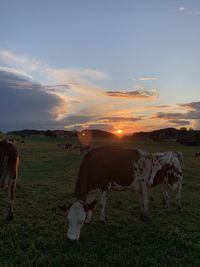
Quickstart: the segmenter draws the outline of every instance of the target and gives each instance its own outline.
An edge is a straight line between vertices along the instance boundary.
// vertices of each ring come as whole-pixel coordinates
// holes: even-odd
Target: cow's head
[[[68,214],[67,216],[69,223],[69,225],[68,229],[67,236],[70,240],[78,240],[80,236],[80,232],[84,222],[89,222],[91,218],[91,214],[94,209],[95,209],[96,205],[96,199],[89,204],[85,204],[82,202],[77,201],[67,207],[68,206],[58,206],[60,209]]]

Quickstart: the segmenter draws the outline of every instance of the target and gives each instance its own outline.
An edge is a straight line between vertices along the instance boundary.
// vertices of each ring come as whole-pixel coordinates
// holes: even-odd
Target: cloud
[[[170,123],[173,123],[177,125],[188,125],[192,123],[192,120],[195,128],[200,126],[198,122],[200,117],[200,102],[192,102],[188,103],[185,103],[177,105],[186,111],[182,113],[180,112],[171,112],[173,113],[167,112],[159,112],[155,114],[152,118],[157,119],[161,119],[166,120]]]
[[[26,55],[17,55],[11,52],[12,51],[4,50],[0,50],[0,60],[8,64],[16,67],[17,66],[23,66],[27,68],[27,70],[33,71],[37,69],[41,64],[39,61],[33,59]]]
[[[190,121],[186,120],[169,120],[169,122],[176,125],[177,126],[184,126],[189,125],[192,123]]]
[[[200,10],[194,9],[192,10],[187,8],[183,6],[181,6],[177,9],[183,14],[188,15],[200,15]]]
[[[1,130],[6,131],[11,129],[20,129],[29,127],[31,128],[35,125],[44,129],[50,124],[57,119],[56,108],[60,107],[65,108],[65,112],[67,113],[67,103],[65,100],[54,94],[47,93],[41,84],[37,84],[25,79],[25,78],[9,71],[1,70],[0,73],[0,120]]]
[[[86,82],[92,80],[102,80],[107,78],[107,76],[104,72],[97,70],[86,68],[81,69],[79,68],[53,68],[47,64],[40,61],[41,60],[36,60],[29,56],[25,55],[19,55],[15,54],[10,51],[6,50],[0,50],[0,60],[10,66],[17,68],[29,74],[28,75],[34,76],[41,79],[45,77],[45,81],[40,80],[40,82],[46,82],[52,84],[56,82],[62,83],[71,82]]]
[[[98,119],[103,121],[110,122],[128,122],[126,121],[133,122],[140,121],[143,119],[140,117],[116,117],[112,116],[114,117],[103,117]]]
[[[151,118],[156,118],[168,120],[179,118],[182,118],[183,117],[183,113],[171,113],[160,112],[156,113],[157,114],[153,117]]]
[[[0,71],[4,71],[8,73],[15,74],[15,75],[24,77],[24,78],[32,80],[34,78],[30,75],[29,75],[23,71],[18,70],[14,68],[5,67],[1,67],[0,65]]]
[[[91,69],[80,69],[76,68],[76,69],[69,68],[63,69],[57,69],[50,67],[46,67],[44,70],[45,73],[49,80],[55,81],[63,83],[75,84],[79,83],[88,82],[91,80],[103,80],[107,78],[107,75],[104,73],[100,71]]]
[[[158,80],[158,78],[154,77],[146,76],[141,77],[134,78],[131,80],[145,81],[149,81]]]
[[[185,7],[181,6],[179,7],[179,11],[185,11],[187,9]]]
[[[152,101],[158,98],[158,93],[156,89],[148,88],[140,84],[135,85],[133,90],[127,91],[113,91],[92,85],[94,80],[99,80],[106,79],[107,75],[100,71],[89,69],[55,69],[39,61],[26,56],[18,56],[8,51],[0,52],[0,58],[10,66],[0,67],[0,112],[4,115],[0,122],[2,128],[7,130],[14,129],[30,128],[51,129],[61,128],[72,129],[81,129],[89,127],[96,127],[113,131],[120,128],[125,132],[130,132],[133,128],[136,131],[148,126],[148,120],[151,108],[170,108],[166,105],[142,106],[140,100]],[[188,109],[188,113],[167,113],[161,112],[156,114],[154,117],[162,119],[170,124],[181,125],[186,124],[186,118],[182,114],[186,115],[190,118],[199,118],[199,102],[191,102],[193,103],[179,104],[180,108]],[[145,81],[155,80],[155,77],[146,77],[139,77],[138,80]]]
[[[144,90],[136,90],[134,91],[107,91],[106,93],[108,96],[121,98],[138,99],[151,99],[156,98],[158,97],[158,93],[154,90],[150,91]]]
[[[179,104],[180,107],[187,108],[194,110],[199,110],[200,112],[200,102],[189,102],[191,103]]]

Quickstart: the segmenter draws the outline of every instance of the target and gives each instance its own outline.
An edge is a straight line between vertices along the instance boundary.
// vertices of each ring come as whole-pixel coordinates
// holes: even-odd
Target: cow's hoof
[[[141,214],[140,217],[141,220],[145,222],[149,220],[147,219],[149,219],[147,215],[143,214]]]
[[[180,206],[178,206],[178,211],[182,213],[183,212],[183,208]]]
[[[103,218],[100,217],[99,219],[100,223],[101,223],[105,224],[107,221],[108,223],[108,221],[107,217],[101,217]]]
[[[150,201],[154,201],[154,197],[152,196],[149,197]]]
[[[13,218],[13,214],[8,214],[7,218],[5,219],[8,221],[9,221],[13,220],[14,216]]]

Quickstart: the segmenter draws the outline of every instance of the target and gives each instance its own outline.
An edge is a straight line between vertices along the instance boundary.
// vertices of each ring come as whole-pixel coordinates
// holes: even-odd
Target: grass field
[[[141,221],[139,215],[140,209],[137,195],[130,192],[113,192],[109,194],[107,208],[108,221],[104,223],[98,222],[99,208],[95,214],[93,224],[83,226],[79,243],[68,241],[66,237],[67,229],[67,221],[63,214],[56,209],[57,205],[70,202],[73,198],[73,190],[79,168],[83,155],[79,155],[73,151],[63,151],[56,146],[64,140],[55,138],[36,137],[27,139],[27,143],[18,145],[20,156],[20,172],[16,192],[16,198],[14,210],[15,216],[14,221],[9,223],[5,221],[7,210],[7,193],[0,192],[0,266],[6,267],[21,266],[45,267],[50,266],[60,267],[77,266],[141,266],[160,266],[165,267],[200,266],[200,158],[194,158],[194,152],[200,150],[200,147],[193,147],[178,145],[174,143],[141,142],[117,143],[121,145],[142,148],[151,152],[172,150],[183,151],[185,160],[184,181],[182,194],[183,212],[178,212],[177,207],[172,203],[170,209],[164,208],[161,201],[161,195],[158,189],[154,189],[155,198],[150,207],[150,216],[147,222]],[[95,140],[95,145],[106,144],[100,140]],[[76,139],[66,140],[77,145]]]

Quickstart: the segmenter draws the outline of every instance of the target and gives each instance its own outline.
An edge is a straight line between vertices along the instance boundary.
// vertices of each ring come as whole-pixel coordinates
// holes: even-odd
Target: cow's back
[[[82,162],[80,167],[76,186],[75,191],[77,197],[87,194],[88,191],[99,188],[99,189],[106,190],[108,189],[108,185],[117,184],[123,186],[129,186],[133,180],[134,162],[138,160],[139,154],[136,149],[129,149],[112,146],[106,146],[93,149],[87,153]]]

